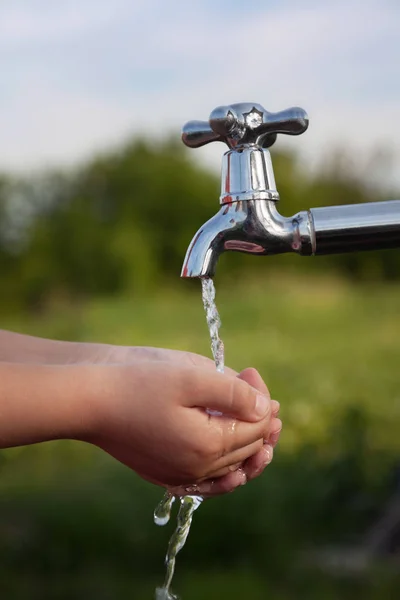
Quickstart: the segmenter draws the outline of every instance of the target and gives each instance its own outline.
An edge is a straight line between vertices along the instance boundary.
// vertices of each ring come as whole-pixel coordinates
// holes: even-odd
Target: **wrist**
[[[56,366],[0,363],[0,379],[2,383],[0,394],[0,447],[4,448],[60,439],[84,439],[93,425],[94,419],[93,400],[96,390],[93,383],[96,379],[91,372],[91,368],[84,366]]]
[[[85,427],[81,428],[80,439],[98,445],[101,441],[109,437],[111,431],[115,431],[116,441],[128,431],[133,445],[135,436],[135,425],[140,415],[143,404],[137,400],[142,394],[146,394],[146,363],[132,361],[129,365],[119,364],[112,364],[93,366],[88,369],[89,383],[84,409],[80,409]]]

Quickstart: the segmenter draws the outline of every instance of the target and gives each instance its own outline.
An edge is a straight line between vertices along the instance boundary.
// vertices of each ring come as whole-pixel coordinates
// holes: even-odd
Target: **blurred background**
[[[311,127],[303,137],[278,140],[272,151],[282,213],[288,215],[313,206],[400,198],[400,6],[397,0],[279,1],[240,1],[84,0],[3,0],[0,5],[1,108],[0,113],[0,327],[58,339],[169,347],[211,355],[198,282],[178,278],[186,248],[200,225],[218,210],[221,144],[189,152],[181,145],[179,129],[188,119],[205,119],[218,104],[255,100],[273,112],[296,104],[309,111]],[[229,496],[207,501],[196,514],[187,545],[180,555],[173,587],[186,600],[237,598],[286,600],[361,597],[365,600],[397,597],[400,591],[400,250],[315,258],[223,255],[215,277],[227,364],[235,368],[257,366],[280,404],[285,427],[274,461],[263,477]],[[151,513],[163,493],[101,452],[74,441],[3,451],[0,455],[0,591],[9,600],[150,598],[164,577],[163,560],[174,519],[164,530],[154,527]]]

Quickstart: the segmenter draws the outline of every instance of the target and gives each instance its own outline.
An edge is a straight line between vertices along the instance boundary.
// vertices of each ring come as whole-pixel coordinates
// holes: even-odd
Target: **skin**
[[[196,493],[209,496],[230,492],[259,475],[270,462],[282,425],[278,416],[279,404],[271,399],[267,387],[255,369],[246,369],[239,374],[228,368],[224,374],[217,373],[211,360],[192,353],[145,347],[129,347],[52,341],[0,330],[0,447],[4,448],[58,439],[76,439],[96,445],[152,483],[166,487],[176,494]],[[224,416],[209,414],[207,409],[221,412]]]

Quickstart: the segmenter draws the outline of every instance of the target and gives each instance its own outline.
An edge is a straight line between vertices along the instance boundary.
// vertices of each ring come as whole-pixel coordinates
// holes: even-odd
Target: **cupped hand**
[[[278,402],[272,401],[270,430],[269,437],[264,439],[263,446],[258,440],[258,447],[253,454],[242,462],[236,462],[222,468],[220,472],[209,478],[197,482],[193,481],[188,485],[176,487],[169,490],[178,495],[183,495],[195,492],[205,496],[212,496],[230,492],[238,487],[260,475],[273,458],[273,450],[278,441],[282,423],[278,418],[279,406]],[[152,347],[124,346],[114,346],[98,344],[88,344],[83,357],[83,362],[119,365],[132,365],[151,362],[171,363],[177,367],[197,367],[215,373],[215,361],[201,355],[185,351]],[[253,368],[246,369],[239,374],[226,366],[225,374],[239,378],[270,398],[268,389],[258,372]],[[236,426],[231,422],[231,427]]]
[[[258,375],[255,370],[248,370],[238,377],[232,372],[221,374],[208,367],[188,366],[156,359],[137,361],[131,365],[110,364],[99,369],[100,377],[98,387],[101,391],[95,405],[96,416],[95,425],[87,439],[130,467],[147,480],[168,488],[186,487],[194,484],[210,487],[203,492],[208,495],[229,491],[235,487],[237,474],[232,470],[239,465],[245,465],[249,479],[264,467],[268,451],[263,441],[270,439],[271,431],[280,423],[272,416],[277,407],[270,399],[266,387],[261,394],[247,379],[254,384]],[[207,408],[222,412],[224,416],[209,415]]]
[[[282,428],[282,421],[278,418],[280,406],[277,401],[272,400],[271,429],[269,437],[263,440],[263,446],[250,457],[242,463],[233,464],[221,471],[217,476],[189,486],[182,486],[169,490],[176,495],[183,495],[191,493],[197,493],[206,497],[215,496],[231,492],[253,479],[261,475],[265,468],[272,462],[274,449],[278,442]],[[114,352],[125,352],[128,359],[145,360],[167,361],[182,365],[193,365],[215,371],[215,361],[201,355],[185,351],[150,347],[131,347],[124,350],[118,350]],[[246,368],[240,374],[226,366],[225,373],[236,376],[270,398],[269,390],[257,370],[253,368]]]
[[[277,445],[282,427],[282,422],[278,417],[280,406],[277,401],[271,400],[271,418],[268,438],[263,439],[263,445],[251,456],[242,463],[233,464],[212,478],[201,481],[194,485],[170,489],[169,491],[175,495],[197,494],[206,497],[210,497],[224,494],[232,492],[249,481],[261,475],[266,467],[272,462],[274,447]],[[238,377],[253,387],[269,397],[269,393],[268,389],[257,370],[249,368],[241,372]]]

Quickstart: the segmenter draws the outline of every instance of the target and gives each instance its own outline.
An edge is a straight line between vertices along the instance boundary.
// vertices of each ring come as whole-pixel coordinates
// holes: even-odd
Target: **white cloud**
[[[162,133],[192,118],[205,118],[217,104],[251,100],[262,103],[268,110],[279,110],[293,104],[303,106],[310,112],[311,126],[306,136],[285,142],[314,158],[334,146],[372,148],[384,143],[399,151],[400,59],[400,9],[397,3],[386,0],[339,0],[334,3],[284,1],[279,3],[255,3],[251,11],[246,4],[229,9],[230,2],[159,0],[138,1],[72,0],[67,3],[56,3],[49,0],[8,0],[0,6],[0,69],[2,73],[0,128],[0,165],[17,168],[70,161],[115,141],[130,132],[141,130]],[[215,150],[199,150],[198,157],[221,154],[222,146]]]
[[[114,0],[110,2],[87,0],[69,0],[63,3],[57,3],[51,0],[3,0],[0,10],[0,40],[3,45],[9,43],[20,43],[27,45],[38,42],[43,43],[51,43],[55,41],[65,40],[102,29],[114,21],[120,21],[128,11],[130,16],[137,14],[146,4],[138,0],[130,3],[126,0]]]

